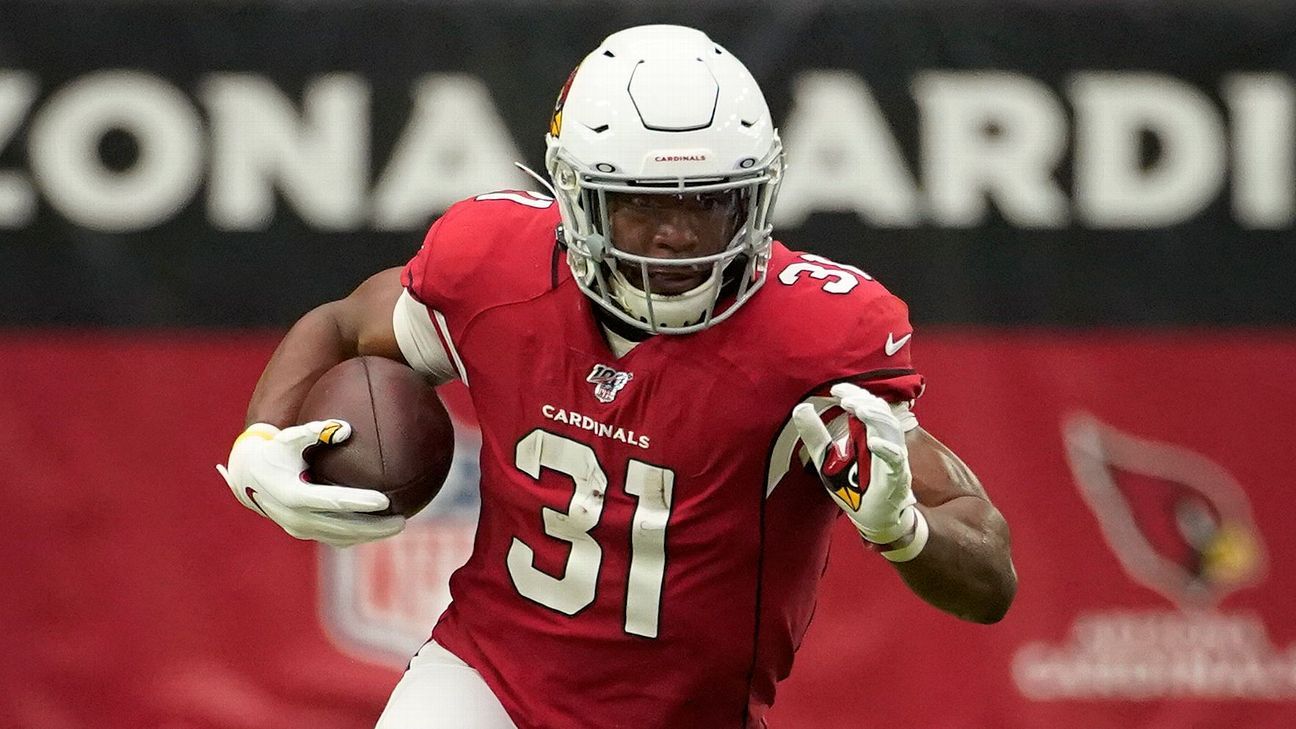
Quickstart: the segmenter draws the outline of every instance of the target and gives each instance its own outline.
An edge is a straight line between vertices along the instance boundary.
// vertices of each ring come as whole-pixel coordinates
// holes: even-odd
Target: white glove
[[[381,492],[350,487],[309,483],[304,477],[308,467],[303,454],[309,447],[334,445],[346,440],[351,435],[351,426],[341,419],[311,422],[282,429],[263,423],[253,424],[236,439],[229,457],[229,466],[215,466],[238,500],[246,507],[269,518],[295,538],[315,540],[342,547],[392,536],[404,530],[405,518],[399,515],[381,516],[365,513],[383,510],[389,506],[389,498]]]
[[[845,432],[834,437],[812,404],[804,403],[793,408],[792,419],[810,458],[826,488],[868,542],[880,545],[897,544],[896,548],[880,550],[891,561],[900,562],[914,559],[925,545],[929,534],[926,519],[916,505],[904,431],[888,404],[882,399],[855,385],[843,383],[833,386],[830,392],[847,414]],[[861,488],[857,453],[870,455],[869,482]]]

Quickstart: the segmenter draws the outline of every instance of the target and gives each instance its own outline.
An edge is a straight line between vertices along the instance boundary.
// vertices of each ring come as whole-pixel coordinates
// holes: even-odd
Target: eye
[[[735,197],[732,192],[724,191],[719,192],[701,193],[695,195],[695,204],[703,210],[710,211],[723,208],[727,208],[734,203]]]
[[[641,194],[618,194],[615,196],[609,196],[609,201],[612,206],[616,208],[623,208],[639,210],[654,207],[656,203],[651,195]]]

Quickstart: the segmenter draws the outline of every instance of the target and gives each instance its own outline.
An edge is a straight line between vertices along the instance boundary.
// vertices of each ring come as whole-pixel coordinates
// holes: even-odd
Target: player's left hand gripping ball
[[[272,520],[293,537],[318,541],[341,547],[393,536],[405,527],[405,519],[400,516],[380,516],[372,513],[389,507],[388,497],[380,492],[343,486],[310,483],[304,479],[308,467],[304,455],[307,448],[331,446],[345,441],[351,433],[351,425],[339,419],[311,422],[282,429],[263,423],[253,424],[236,440],[230,455],[228,468],[218,465],[217,469],[237,499],[246,507]]]
[[[846,414],[846,432],[835,438],[811,404],[804,403],[793,409],[792,420],[825,487],[868,541],[881,546],[880,551],[889,561],[902,562],[916,558],[926,544],[929,532],[926,519],[916,506],[904,430],[884,400],[855,385],[839,383],[830,390]],[[868,483],[860,485],[859,453],[869,456]]]

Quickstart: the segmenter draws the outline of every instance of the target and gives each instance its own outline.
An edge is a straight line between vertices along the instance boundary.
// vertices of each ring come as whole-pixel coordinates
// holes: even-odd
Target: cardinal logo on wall
[[[1103,535],[1129,577],[1165,596],[1181,608],[1211,608],[1231,592],[1257,583],[1263,575],[1266,559],[1247,497],[1239,483],[1219,464],[1181,446],[1138,438],[1105,424],[1085,412],[1071,416],[1064,425],[1064,438],[1071,469],[1083,498],[1097,516]]]

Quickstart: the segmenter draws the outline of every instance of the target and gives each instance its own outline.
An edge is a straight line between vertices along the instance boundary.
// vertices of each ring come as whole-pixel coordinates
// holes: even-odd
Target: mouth
[[[682,294],[699,286],[707,279],[709,271],[689,270],[677,267],[663,268],[648,267],[648,283],[653,294],[670,296]]]

